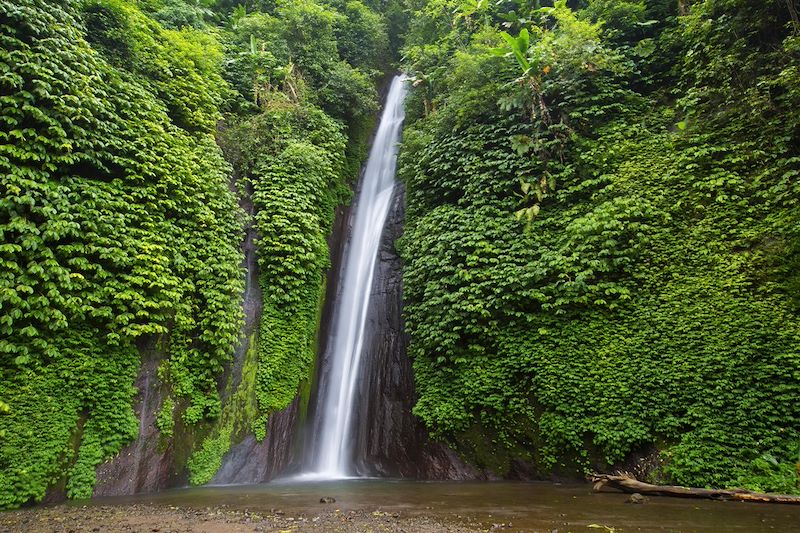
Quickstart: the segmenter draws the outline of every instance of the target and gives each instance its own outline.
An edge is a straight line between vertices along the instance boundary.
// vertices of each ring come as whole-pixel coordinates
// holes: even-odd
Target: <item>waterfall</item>
[[[357,385],[361,372],[361,362],[369,300],[381,236],[386,220],[395,185],[396,160],[404,116],[403,103],[406,91],[405,79],[398,75],[392,81],[378,129],[365,168],[359,193],[355,201],[355,214],[344,264],[339,297],[334,309],[332,331],[326,354],[327,365],[319,408],[320,418],[311,462],[304,477],[323,479],[336,479],[353,475],[352,460],[352,427]]]

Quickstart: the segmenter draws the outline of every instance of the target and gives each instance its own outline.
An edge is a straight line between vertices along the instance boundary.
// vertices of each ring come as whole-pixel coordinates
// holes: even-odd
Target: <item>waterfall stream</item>
[[[378,128],[365,168],[359,193],[355,201],[355,212],[341,280],[341,287],[333,316],[333,327],[325,356],[327,365],[323,387],[313,455],[303,477],[322,479],[336,479],[354,475],[352,463],[352,429],[365,333],[370,295],[381,236],[386,220],[395,185],[396,162],[404,115],[405,79],[398,75],[392,81]]]

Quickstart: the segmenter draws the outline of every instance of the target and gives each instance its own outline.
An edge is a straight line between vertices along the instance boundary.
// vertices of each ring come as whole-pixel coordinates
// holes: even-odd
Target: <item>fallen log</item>
[[[589,476],[594,485],[594,491],[600,491],[605,487],[617,489],[623,492],[659,496],[666,496],[690,498],[702,498],[707,499],[792,504],[800,504],[800,496],[756,492],[743,489],[707,489],[668,485],[655,485],[642,482],[630,476],[595,473]]]

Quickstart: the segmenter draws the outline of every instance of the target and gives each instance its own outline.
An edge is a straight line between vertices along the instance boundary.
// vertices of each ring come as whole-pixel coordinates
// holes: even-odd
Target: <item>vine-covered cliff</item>
[[[272,2],[252,3],[96,0],[75,1],[5,0],[0,3],[2,81],[0,143],[3,184],[0,218],[2,236],[0,372],[0,508],[43,500],[46,494],[91,497],[99,470],[101,494],[157,489],[173,483],[210,481],[230,445],[250,434],[263,440],[268,415],[289,405],[311,370],[334,206],[347,200],[349,186],[355,181],[377,105],[377,87],[390,54],[385,16],[360,2]]]
[[[700,486],[738,486],[797,493],[800,458],[800,328],[797,288],[800,152],[800,32],[796,4],[745,0],[526,2],[441,1],[417,2],[404,51],[416,80],[400,173],[408,188],[408,218],[401,249],[405,262],[406,318],[420,399],[414,410],[433,433],[449,441],[476,464],[502,474],[522,477],[620,467],[660,480]]]
[[[403,183],[383,238],[372,302],[383,302],[365,343],[377,354],[359,388],[362,426],[357,433],[363,471],[434,477],[577,477],[589,470],[626,469],[653,481],[798,493],[800,474],[800,203],[800,10],[796,0],[127,0],[0,0],[0,509],[60,498],[150,491],[188,483],[264,481],[299,457],[300,425],[317,400],[312,393],[320,335],[336,276],[329,267],[346,239],[346,210],[375,122],[381,85],[399,65],[411,84],[399,171]]]

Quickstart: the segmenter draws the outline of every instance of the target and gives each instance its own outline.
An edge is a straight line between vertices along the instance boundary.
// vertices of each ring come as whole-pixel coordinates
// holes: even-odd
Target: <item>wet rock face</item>
[[[299,404],[298,398],[287,408],[270,416],[267,429],[267,437],[259,443],[251,433],[234,443],[223,459],[220,467],[210,484],[252,484],[271,480],[279,473],[285,471],[293,459],[294,430],[298,416]],[[255,338],[262,311],[262,296],[258,280],[258,270],[256,257],[255,230],[250,227],[244,245],[246,254],[247,284],[244,301],[245,325],[242,344],[235,354],[234,363],[231,370],[234,386],[233,391],[241,382],[246,354],[250,348],[248,339]],[[246,206],[252,216],[254,212],[248,196]]]
[[[153,340],[149,345],[141,347],[142,363],[135,385],[139,391],[135,401],[135,409],[139,422],[139,435],[135,441],[125,446],[116,457],[100,465],[96,470],[97,480],[94,491],[94,497],[102,496],[125,495],[159,490],[171,486],[186,484],[186,473],[174,467],[173,462],[174,442],[169,443],[165,448],[160,446],[160,434],[155,425],[156,417],[166,392],[157,375],[158,364],[163,357]]]
[[[445,446],[430,441],[422,423],[410,412],[416,400],[412,366],[406,350],[408,342],[402,318],[402,263],[393,244],[402,235],[404,219],[404,186],[397,185],[383,233],[374,275],[364,339],[361,376],[357,392],[357,409],[353,423],[353,462],[359,475],[414,478],[419,479],[476,479],[484,476],[463,463],[455,453]],[[341,209],[338,214],[331,245],[332,268],[328,275],[326,301],[320,329],[316,378],[305,425],[297,432],[304,449],[303,457],[289,467],[293,472],[305,465],[313,465],[314,437],[320,434],[320,403],[325,396],[329,336],[336,300],[339,296],[344,252],[350,232],[350,209]]]
[[[216,484],[249,484],[266,482],[278,477],[290,475],[299,472],[305,463],[306,455],[306,436],[314,432],[301,421],[306,419],[300,408],[299,396],[287,409],[270,415],[268,424],[267,435],[263,442],[259,443],[252,434],[245,437],[241,442],[235,443],[224,457],[220,468],[211,483]],[[326,297],[322,312],[319,332],[317,353],[323,353],[330,330],[330,326],[344,250],[350,230],[351,206],[340,206],[336,212],[333,230],[328,241],[332,266],[327,274],[326,285]],[[308,419],[313,419],[313,401]],[[317,363],[319,369],[322,365],[320,356]]]
[[[291,469],[296,460],[295,445],[295,428],[298,424],[299,397],[292,404],[282,411],[273,414],[268,420],[267,437],[259,443],[252,434],[248,434],[242,441],[231,447],[230,451],[223,457],[222,465],[210,484],[252,484],[269,481]]]
[[[393,244],[402,235],[404,219],[404,186],[397,185],[392,205],[382,237],[370,301],[364,346],[363,366],[359,388],[358,409],[354,425],[355,463],[360,474],[427,479],[473,479],[481,475],[466,465],[446,446],[430,441],[420,421],[410,413],[416,399],[412,366],[407,354],[408,339],[402,319],[402,263]]]

